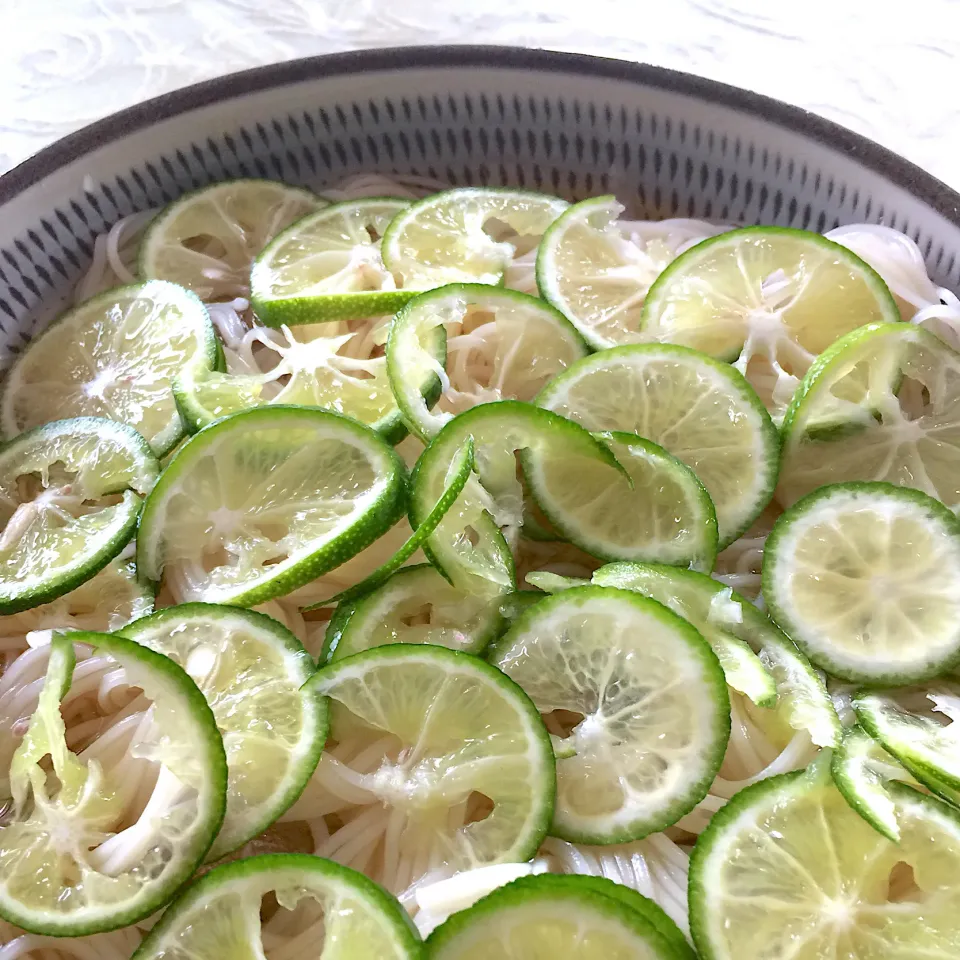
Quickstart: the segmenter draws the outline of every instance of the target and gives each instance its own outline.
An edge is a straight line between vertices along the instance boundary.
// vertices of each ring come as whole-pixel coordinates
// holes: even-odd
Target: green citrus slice
[[[399,643],[427,643],[478,654],[501,629],[502,621],[497,594],[492,597],[455,588],[430,564],[421,564],[399,570],[374,591],[352,602],[341,602],[329,625],[320,662],[340,659],[373,647]]]
[[[159,582],[161,575],[179,601],[200,600],[252,606],[291,591],[346,561],[386,531],[397,520],[404,488],[403,465],[395,453],[371,429],[338,414],[303,407],[271,406],[238,413],[212,424],[187,441],[164,472],[144,507],[137,543],[137,566],[146,578]]]
[[[667,828],[693,809],[706,795],[722,763],[730,732],[730,705],[720,664],[708,645],[691,625],[656,602],[631,592],[595,586],[573,588],[538,603],[519,617],[488,653],[488,659],[524,689],[545,718],[548,729],[568,740],[574,754],[557,761],[557,801],[550,833],[575,843],[602,844],[627,842]]]
[[[454,914],[431,934],[426,943],[426,957],[430,960],[486,960],[494,957],[506,960],[549,960],[558,956],[575,960],[680,960],[690,954],[682,952],[651,923],[647,916],[634,908],[632,901],[602,893],[593,883],[594,878],[542,876],[520,878],[494,891],[469,908]]]
[[[960,806],[960,768],[956,722],[960,717],[960,689],[955,682],[943,678],[922,687],[896,690],[861,690],[854,696],[853,705],[858,719],[866,731],[904,766],[923,785],[956,806]]]
[[[453,284],[419,295],[396,316],[387,345],[387,369],[404,421],[410,430],[427,442],[455,415],[479,403],[503,399],[530,401],[551,378],[588,352],[578,333],[560,313],[537,298],[510,290],[492,288],[487,284]],[[433,380],[440,396],[435,409],[423,386]]]
[[[822,355],[809,371],[789,407],[783,423],[783,447],[777,499],[786,507],[821,485],[854,480],[883,481],[917,488],[942,501],[950,509],[960,508],[960,483],[955,466],[960,458],[960,356],[935,335],[913,324],[874,324],[851,333]]]
[[[17,436],[0,453],[0,613],[14,613],[57,599],[91,578],[121,552],[132,537],[141,507],[141,497],[150,492],[160,468],[145,441],[132,428],[100,418],[78,418],[50,423]]]
[[[308,191],[278,182],[258,179],[238,179],[214,184],[186,194],[163,210],[149,226],[139,250],[139,270],[144,277],[170,280],[192,290],[204,301],[228,300],[249,295],[250,268],[255,258],[269,241],[294,221],[326,204]]]
[[[367,650],[321,668],[309,682],[309,688],[332,698],[331,737],[335,744],[323,754],[313,783],[322,790],[300,799],[300,813],[336,813],[342,824],[316,852],[344,863],[364,862],[366,873],[397,894],[412,888],[429,873],[436,879],[473,866],[530,859],[544,837],[552,812],[556,780],[549,738],[536,709],[516,683],[475,657],[432,645],[399,644]]]
[[[511,259],[534,248],[549,226],[567,206],[566,202],[544,194],[512,189],[460,188],[433,194],[411,205],[394,219],[383,238],[381,252],[385,264],[394,275],[401,277],[403,288],[426,290],[452,283],[500,283]]]
[[[420,941],[399,904],[362,874],[318,857],[293,854],[260,855],[217,867],[189,886],[166,911],[134,955],[135,960],[214,960],[227,956],[233,960],[251,960],[272,956],[300,956],[303,949],[318,960],[349,960],[362,957],[380,960],[420,960]],[[261,907],[265,899],[276,904],[271,916],[265,916]]]
[[[55,635],[50,646],[49,666],[37,708],[0,783],[0,795],[8,797],[0,827],[0,915],[31,932],[57,936],[79,936],[118,928],[139,921],[162,907],[198,866],[211,844],[223,819],[226,773],[223,745],[209,708],[190,678],[170,660],[124,638],[81,632]],[[95,655],[106,658],[148,702],[130,738],[89,734],[90,723],[65,723],[60,707],[76,675],[74,644],[93,646]],[[155,781],[145,805],[140,795],[152,772]],[[52,777],[42,761],[49,756]]]
[[[68,311],[26,348],[7,376],[0,403],[0,420],[4,436],[8,439],[29,428],[66,417],[93,416],[109,418],[136,428],[160,458],[176,445],[184,432],[171,386],[175,376],[212,367],[217,359],[216,337],[205,307],[194,295],[175,284],[154,280],[109,290]]]
[[[716,512],[708,493],[692,470],[657,444],[633,434],[614,431],[595,435],[606,444],[629,476],[617,475],[605,461],[584,461],[573,472],[553,460],[532,464],[526,478],[536,500],[548,506],[545,511],[553,527],[561,531],[566,538],[593,556],[606,560],[645,560],[711,571],[717,554],[718,535]],[[523,529],[528,530],[530,514],[524,516]]]
[[[655,279],[688,243],[724,230],[701,222],[682,221],[673,222],[679,229],[671,229],[665,224],[650,224],[657,232],[646,237],[629,221],[617,221],[625,208],[611,196],[589,198],[573,205],[558,218],[544,236],[538,251],[536,271],[540,295],[568,317],[595,350],[642,340],[640,329],[641,307]]]
[[[731,359],[756,389],[777,422],[814,359],[840,337],[865,324],[878,321],[899,322],[899,310],[879,274],[847,248],[809,231],[764,226],[735,229],[694,246],[666,268],[651,288],[644,303],[640,326],[648,338],[690,346],[720,359]]]
[[[821,676],[769,618],[733,590],[702,574],[662,564],[610,563],[597,569],[589,580],[541,572],[528,573],[526,580],[549,594],[590,584],[637,592],[659,602],[691,623],[710,644],[720,663],[728,686],[754,703],[761,710],[744,709],[750,721],[772,736],[773,741],[791,741],[791,731],[806,732],[814,745],[833,748],[839,744],[842,730],[839,716]]]
[[[317,765],[327,731],[327,704],[311,692],[300,689],[314,670],[314,663],[295,636],[273,619],[256,612],[211,604],[194,603],[166,608],[125,628],[122,635],[171,658],[191,676],[211,707],[224,743],[228,767],[227,801],[224,822],[207,860],[214,860],[236,849],[271,825],[297,798]]]
[[[763,596],[775,620],[814,662],[836,676],[850,681],[902,685],[938,675],[960,658],[960,526],[950,510],[921,492],[884,483],[850,483],[827,486],[799,501],[778,519],[766,543],[763,576]]]
[[[380,252],[380,242],[391,220],[409,206],[408,201],[384,197],[352,200],[334,204],[297,221],[272,240],[254,261],[250,276],[251,302],[259,318],[270,326],[306,324],[336,320],[368,317],[394,313],[414,295],[414,291],[399,289],[395,277],[385,268]]]
[[[774,777],[743,790],[715,816],[695,846],[690,867],[691,924],[696,945],[705,960],[758,960],[780,956],[806,960],[840,957],[862,960],[908,960],[949,957],[960,936],[960,893],[955,882],[956,864],[960,851],[960,821],[957,814],[938,800],[891,782],[901,843],[893,844],[855,813],[829,781],[826,763],[817,763],[807,771]]]
[[[721,550],[746,530],[771,498],[776,480],[779,443],[776,429],[752,388],[733,368],[687,348],[662,344],[646,344],[612,348],[578,361],[541,391],[536,402],[594,431],[623,431],[636,434],[658,444],[693,470],[710,495],[716,509]]]

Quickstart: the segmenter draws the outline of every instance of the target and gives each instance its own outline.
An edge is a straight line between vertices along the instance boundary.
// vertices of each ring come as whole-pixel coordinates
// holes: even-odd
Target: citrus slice
[[[254,261],[250,277],[251,302],[259,318],[270,326],[307,324],[335,320],[368,317],[394,313],[416,293],[400,288],[381,260],[380,242],[391,220],[410,205],[408,201],[384,197],[352,200],[334,204],[298,220],[272,240]]]
[[[384,262],[393,275],[401,279],[403,288],[426,290],[452,283],[471,283],[500,284],[510,260],[535,248],[547,228],[567,207],[566,202],[548,195],[521,190],[486,188],[459,188],[433,194],[411,205],[394,219],[383,238],[381,251]]]
[[[647,918],[622,899],[598,892],[589,878],[540,875],[516,880],[492,892],[469,908],[454,914],[432,933],[426,943],[426,957],[430,960],[487,960],[494,957],[506,960],[548,960],[559,957],[575,960],[681,960],[684,956]]]
[[[141,505],[141,497],[150,492],[160,468],[145,441],[132,428],[100,418],[78,418],[50,423],[17,436],[0,453],[0,613],[14,613],[59,598],[92,577],[120,553],[132,537]]]
[[[711,571],[717,554],[718,534],[715,508],[706,490],[692,470],[657,444],[634,434],[615,431],[595,435],[606,444],[629,476],[618,476],[605,461],[583,461],[574,472],[553,460],[532,462],[526,476],[536,499],[543,504],[552,526],[561,531],[566,538],[591,555],[604,560],[646,560]],[[528,528],[529,515],[524,517],[523,530]]]
[[[885,481],[922,490],[952,509],[960,508],[960,485],[954,465],[960,460],[960,356],[932,333],[912,324],[874,324],[849,334],[821,356],[808,373],[784,417],[781,474],[776,498],[786,507],[821,485],[852,480]]]
[[[271,406],[238,413],[212,424],[187,441],[172,460],[145,505],[137,541],[137,561],[141,575],[158,582],[162,575],[178,601],[201,600],[252,606],[295,589],[351,558],[396,522],[403,498],[404,472],[400,459],[371,429],[338,414],[303,407]]]
[[[153,589],[138,580],[135,563],[129,559],[123,559],[125,552],[110,562],[98,573],[71,591],[47,603],[24,610],[19,613],[0,617],[0,663],[3,655],[12,652],[21,652],[27,648],[27,634],[54,629],[112,632],[152,612],[155,599]]]
[[[387,345],[387,369],[405,424],[426,442],[457,413],[483,402],[505,399],[531,401],[551,378],[588,352],[578,333],[559,312],[535,297],[483,284],[453,284],[419,295],[396,315]],[[440,392],[435,410],[422,386],[433,379]]]
[[[854,697],[853,705],[861,725],[922,784],[952,804],[960,806],[960,754],[957,722],[960,718],[960,687],[945,678],[918,689],[861,691]]]
[[[10,798],[0,824],[0,915],[28,931],[55,936],[79,936],[114,929],[137,922],[162,907],[199,864],[213,840],[223,818],[226,770],[223,746],[210,709],[191,680],[174,662],[122,637],[78,632],[55,635],[49,646],[49,665],[38,705],[0,783],[0,794]],[[75,674],[75,645],[89,645],[125,675],[125,683],[151,702],[127,738],[89,736],[90,723],[65,723],[60,708]],[[152,776],[155,782],[145,804],[141,794]],[[49,756],[53,776],[42,761]]]
[[[446,424],[426,448],[412,474],[411,521],[416,528],[430,510],[445,485],[450,463],[468,436],[474,438],[477,475],[469,480],[456,504],[446,515],[429,539],[430,556],[455,585],[472,590],[467,581],[485,580],[507,591],[513,587],[513,564],[507,542],[514,541],[523,522],[523,488],[517,476],[517,452],[529,480],[563,471],[572,484],[582,469],[596,461],[605,468],[613,484],[622,469],[609,449],[578,425],[562,417],[518,401],[506,400],[475,406]],[[554,490],[533,490],[541,498],[540,505],[560,527],[557,514],[565,514],[562,504],[555,501]]]
[[[450,584],[431,564],[422,564],[399,570],[374,591],[353,602],[341,602],[328,628],[320,661],[336,660],[370,648],[397,643],[428,643],[476,654],[481,653],[501,628],[498,594],[491,597],[458,589]]]
[[[715,504],[721,550],[746,530],[770,500],[776,480],[779,443],[776,429],[749,383],[730,366],[684,347],[656,344],[619,347],[603,351],[577,362],[547,385],[537,398],[537,404],[571,419],[592,431],[626,431],[657,443],[694,471]]]
[[[840,722],[822,679],[803,655],[766,615],[728,587],[702,574],[661,565],[616,563],[604,566],[594,573],[592,583],[637,591],[663,604],[692,623],[711,645],[723,667],[728,685],[747,696],[760,707],[768,708],[791,730],[808,732],[815,745],[834,748],[839,742],[841,733]],[[774,687],[771,698],[770,682]]]
[[[139,270],[144,277],[169,280],[191,289],[204,301],[228,300],[249,295],[250,268],[254,259],[271,239],[296,220],[323,206],[325,202],[308,191],[278,182],[258,179],[238,179],[214,184],[186,194],[163,210],[149,226],[139,250]]]
[[[435,880],[472,866],[529,860],[543,840],[552,812],[556,780],[549,738],[535,707],[518,686],[494,668],[472,656],[436,646],[399,644],[368,650],[319,669],[307,686],[333,700],[331,738],[337,744],[324,753],[313,781],[326,788],[315,812],[336,813],[342,825],[316,852],[343,863],[364,862],[365,872],[396,894],[411,889],[430,872]]]
[[[691,623],[709,643],[720,662],[728,686],[764,709],[750,713],[751,719],[775,732],[805,731],[816,746],[837,747],[842,733],[840,720],[822,679],[799,650],[791,643],[768,617],[728,587],[703,574],[661,564],[609,563],[594,571],[590,580],[571,578],[543,572],[527,574],[527,581],[550,593],[590,584],[638,592],[660,603]]]
[[[730,733],[730,705],[720,663],[694,627],[659,604],[628,591],[592,586],[572,588],[538,603],[519,617],[489,652],[487,658],[528,693],[552,732],[568,739],[574,755],[557,760],[557,800],[550,834],[575,843],[602,844],[628,842],[667,828],[693,809],[705,797],[721,765]]]
[[[762,593],[774,619],[815,663],[837,677],[856,682],[902,685],[938,675],[960,658],[960,524],[941,503],[918,491],[882,483],[852,483],[827,486],[802,499],[779,518],[766,542]]]
[[[125,628],[122,635],[171,658],[191,676],[211,707],[225,745],[228,773],[226,811],[223,826],[206,859],[214,860],[236,849],[271,825],[297,798],[317,765],[327,731],[326,703],[311,692],[300,689],[314,670],[314,663],[295,636],[277,622],[261,613],[211,604],[193,603],[166,608]]]
[[[26,348],[7,376],[0,403],[3,435],[8,439],[31,427],[66,417],[103,416],[135,427],[161,458],[180,440],[183,430],[170,383],[177,374],[212,367],[216,361],[216,337],[205,306],[186,289],[161,281],[148,282],[112,289],[89,300],[65,314]]]
[[[378,318],[357,329],[343,331],[344,324],[319,324],[274,330],[260,329],[252,360],[260,372],[250,372],[247,368],[222,371],[207,368],[184,370],[174,381],[173,390],[182,417],[191,433],[221,417],[256,406],[271,404],[289,404],[320,407],[342,413],[372,426],[392,443],[400,441],[407,434],[388,378],[387,361],[381,353],[390,327],[390,318]],[[431,373],[421,380],[424,403],[434,403],[441,387]],[[442,359],[442,344],[437,343],[437,362]]]
[[[472,438],[468,438],[451,463],[448,472],[448,481],[435,505],[418,525],[415,531],[389,559],[361,580],[327,600],[320,601],[302,608],[306,612],[328,605],[333,602],[348,602],[365,595],[379,587],[420,550],[457,500],[464,488],[474,468],[474,446]]]
[[[542,296],[568,317],[595,350],[641,340],[640,325],[641,307],[654,280],[685,246],[726,229],[695,221],[672,221],[674,229],[665,224],[644,225],[660,228],[645,237],[639,224],[617,220],[625,209],[612,195],[587,199],[573,205],[557,219],[544,236],[537,255],[537,283]]]
[[[900,311],[879,274],[850,250],[815,233],[787,228],[763,226],[733,230],[694,246],[675,261],[660,275],[644,302],[640,326],[648,338],[687,345],[721,359],[731,360],[753,385],[778,423],[790,400],[813,360],[838,338],[867,323],[900,321]]]
[[[895,801],[886,786],[889,781],[901,781],[912,785],[916,782],[907,771],[882,745],[859,726],[852,726],[845,731],[842,740],[831,761],[831,773],[834,783],[851,807],[881,834],[897,844],[901,840]]]
[[[956,864],[960,851],[960,822],[955,811],[938,801],[895,782],[888,787],[895,799],[901,843],[891,843],[852,810],[827,777],[827,764],[818,763],[807,771],[774,777],[743,790],[715,815],[693,850],[690,869],[690,910],[695,943],[705,960],[765,960],[772,957],[815,960],[831,957],[895,960],[948,957],[960,937],[960,893],[955,882]]]
[[[307,948],[311,957],[326,960],[368,957],[380,960],[420,960],[421,948],[418,936],[398,903],[362,874],[318,857],[293,854],[276,854],[252,857],[215,868],[185,889],[166,911],[134,955],[135,960],[169,960],[189,957],[193,960],[216,960],[298,955]],[[263,900],[274,903],[270,916],[261,911]]]

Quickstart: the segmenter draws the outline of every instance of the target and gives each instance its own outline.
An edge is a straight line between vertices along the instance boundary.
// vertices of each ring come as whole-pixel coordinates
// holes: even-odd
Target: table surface
[[[960,1],[916,0],[897,8],[851,0],[808,0],[803,5],[775,0],[671,0],[657,5],[616,0],[389,0],[0,0],[0,33],[5,39],[0,69],[0,173],[61,136],[112,111],[176,87],[243,68],[306,55],[368,47],[432,43],[481,42],[546,47],[649,62],[692,72],[765,93],[827,116],[895,150],[960,190]]]

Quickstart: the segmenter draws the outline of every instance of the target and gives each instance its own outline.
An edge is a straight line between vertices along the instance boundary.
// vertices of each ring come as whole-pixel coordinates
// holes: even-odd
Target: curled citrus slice
[[[190,678],[172,661],[129,640],[106,634],[78,633],[55,635],[50,643],[46,678],[28,727],[0,779],[0,795],[5,798],[0,826],[0,915],[29,931],[75,937],[136,923],[165,904],[203,859],[223,820],[226,776],[224,749],[210,709]],[[100,669],[113,699],[125,703],[120,718],[114,725],[101,711],[91,669],[97,658],[106,661]],[[84,680],[71,696],[71,681],[82,673]]]

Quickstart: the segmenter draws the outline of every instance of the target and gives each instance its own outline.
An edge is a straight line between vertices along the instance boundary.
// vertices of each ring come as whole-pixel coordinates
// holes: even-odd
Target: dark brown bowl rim
[[[773,124],[823,144],[886,178],[960,227],[960,194],[926,171],[888,149],[844,127],[801,108],[735,86],[654,65],[551,50],[487,45],[443,45],[368,49],[296,59],[228,74],[171,91],[102,118],[50,144],[0,177],[0,205],[5,204],[30,187],[83,156],[156,123],[196,109],[257,92],[321,78],[387,70],[443,68],[452,67],[527,70],[623,81],[686,95],[708,103],[716,103]]]

